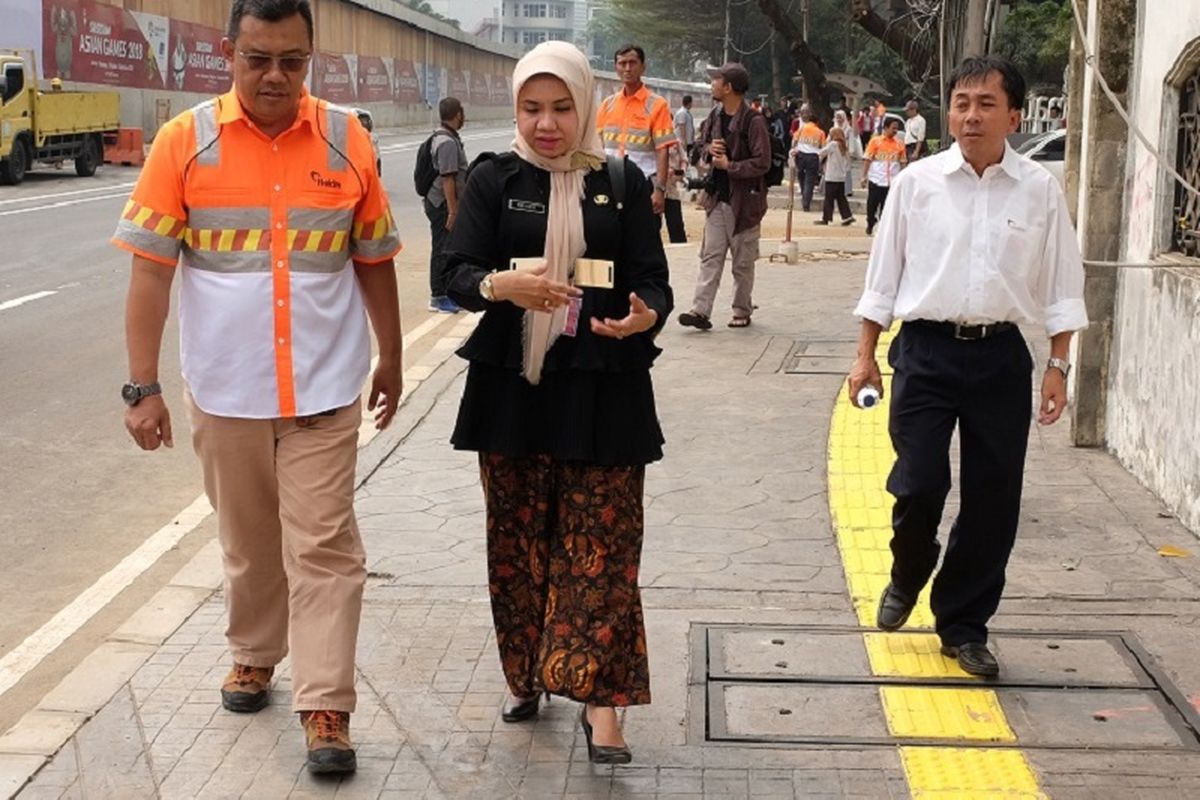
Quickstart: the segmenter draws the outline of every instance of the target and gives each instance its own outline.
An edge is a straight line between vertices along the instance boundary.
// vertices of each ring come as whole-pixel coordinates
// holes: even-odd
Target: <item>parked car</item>
[[[381,161],[378,135],[374,131],[374,126],[373,117],[367,109],[355,108],[353,111],[363,126],[371,136],[372,145],[374,150],[376,162],[377,174],[382,176]]]
[[[1027,140],[1017,147],[1017,153],[1037,162],[1058,179],[1060,186],[1064,186],[1064,164],[1066,140],[1066,129],[1057,129],[1038,134]]]

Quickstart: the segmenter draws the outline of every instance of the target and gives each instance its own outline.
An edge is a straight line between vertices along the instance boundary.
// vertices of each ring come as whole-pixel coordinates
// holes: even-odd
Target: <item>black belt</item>
[[[932,331],[961,340],[979,340],[1017,328],[1017,324],[1010,322],[999,322],[983,324],[967,325],[945,321],[915,320],[904,323],[908,325],[912,325],[923,329]]]

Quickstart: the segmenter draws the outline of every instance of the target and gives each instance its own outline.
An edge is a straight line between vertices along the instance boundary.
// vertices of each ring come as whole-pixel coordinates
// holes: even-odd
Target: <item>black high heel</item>
[[[542,694],[537,694],[529,698],[514,703],[511,697],[506,699],[502,712],[502,720],[507,723],[521,722],[536,717],[539,712]],[[545,692],[546,703],[549,704],[551,696],[549,692]]]
[[[587,718],[587,708],[586,703],[581,710],[580,720],[587,744],[589,761],[594,764],[606,765],[627,764],[632,761],[632,754],[628,746],[613,746],[597,745],[593,743],[593,729]]]

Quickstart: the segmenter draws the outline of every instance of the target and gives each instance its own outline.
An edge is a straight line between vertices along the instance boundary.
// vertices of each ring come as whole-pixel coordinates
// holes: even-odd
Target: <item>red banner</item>
[[[489,105],[496,106],[510,106],[514,103],[511,93],[508,76],[502,75],[492,75],[490,78],[490,84]]]
[[[448,69],[447,96],[453,97],[465,102],[469,100],[469,89],[465,73],[461,70]]]
[[[471,104],[479,106],[486,106],[490,102],[489,89],[486,76],[482,73],[477,71],[470,72],[470,88],[469,99]]]
[[[109,84],[138,88],[164,88],[168,39],[168,18],[157,15],[126,11],[122,8],[85,0],[43,0],[43,60],[45,76],[80,82]]]
[[[391,79],[386,68],[383,58],[371,56],[358,56],[358,101],[363,103],[370,102],[391,102],[393,98]]]
[[[314,57],[312,79],[312,92],[316,97],[335,103],[355,103],[355,81],[345,56],[319,52]]]
[[[395,78],[393,86],[394,90],[394,102],[401,105],[418,104],[422,102],[420,82],[415,65],[411,60],[394,59]]]
[[[230,65],[222,53],[220,45],[223,34],[221,30],[191,23],[172,20],[170,24],[170,35],[169,88],[173,90],[213,94],[228,92],[231,82]]]

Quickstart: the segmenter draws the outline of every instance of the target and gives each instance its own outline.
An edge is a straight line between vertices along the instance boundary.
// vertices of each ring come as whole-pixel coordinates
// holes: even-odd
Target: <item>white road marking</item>
[[[39,202],[55,198],[88,194],[105,191],[110,192],[119,189],[129,189],[135,186],[136,182],[96,186],[92,188],[74,191],[70,191],[0,200],[0,205],[30,202]]]
[[[117,199],[126,199],[129,195],[129,191],[121,191],[116,193],[100,195],[96,195],[31,207],[0,211],[0,217],[48,210],[76,205],[100,200]]]
[[[206,497],[202,496],[157,532],[0,660],[0,695],[4,694],[117,596],[187,534],[194,529],[211,513],[212,509]]]
[[[204,521],[213,512],[206,496],[201,495],[183,511],[158,531],[0,660],[0,697],[9,690],[145,572],[156,564],[161,557]],[[403,345],[406,350],[435,329],[445,318],[439,315],[423,322],[403,337]],[[372,361],[372,370],[378,361],[378,356]]]
[[[42,291],[23,296],[6,302],[0,303],[0,311],[3,311],[18,307],[26,303],[56,294],[58,291]]]

